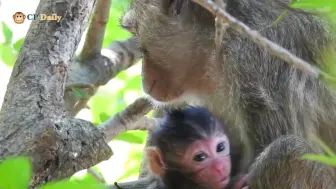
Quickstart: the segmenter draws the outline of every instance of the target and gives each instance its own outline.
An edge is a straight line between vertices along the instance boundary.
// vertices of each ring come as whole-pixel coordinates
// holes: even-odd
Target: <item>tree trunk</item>
[[[34,187],[46,181],[60,179],[72,176],[75,172],[92,166],[112,156],[112,151],[105,141],[102,133],[88,121],[74,119],[66,110],[63,98],[65,84],[67,80],[69,67],[72,59],[88,20],[88,16],[93,7],[94,0],[41,0],[36,12],[40,13],[51,14],[55,13],[62,17],[60,22],[49,20],[32,21],[31,25],[12,72],[0,114],[0,159],[10,156],[25,155],[31,157],[33,168],[33,179],[30,186]]]

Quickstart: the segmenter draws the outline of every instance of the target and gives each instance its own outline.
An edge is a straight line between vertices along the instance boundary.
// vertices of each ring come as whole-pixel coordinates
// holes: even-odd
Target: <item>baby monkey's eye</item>
[[[196,155],[194,155],[196,156],[192,159],[197,162],[202,162],[203,161],[208,157],[205,153],[202,152]]]
[[[225,150],[225,144],[226,143],[222,142],[218,144],[217,147],[217,152],[221,152]]]

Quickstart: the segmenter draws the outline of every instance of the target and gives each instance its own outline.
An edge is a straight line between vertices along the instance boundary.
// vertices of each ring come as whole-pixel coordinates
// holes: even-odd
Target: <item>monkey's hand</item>
[[[247,186],[246,178],[246,174],[240,174],[242,175],[238,175],[237,178],[237,179],[233,186],[233,189],[249,189],[249,186]]]

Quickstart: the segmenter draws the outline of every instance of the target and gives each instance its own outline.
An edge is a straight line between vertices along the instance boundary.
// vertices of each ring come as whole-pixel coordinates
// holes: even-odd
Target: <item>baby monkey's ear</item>
[[[162,177],[163,177],[165,173],[163,159],[162,161],[162,156],[161,152],[158,148],[154,147],[147,147],[145,150],[145,152],[147,156],[149,163],[149,167],[152,173],[157,176]]]

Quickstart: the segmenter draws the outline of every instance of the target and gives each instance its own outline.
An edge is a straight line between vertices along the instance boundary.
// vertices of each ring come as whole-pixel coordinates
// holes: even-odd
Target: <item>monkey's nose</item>
[[[223,176],[225,173],[225,166],[222,164],[218,162],[219,163],[214,163],[213,168],[215,172],[216,172],[221,176]]]

